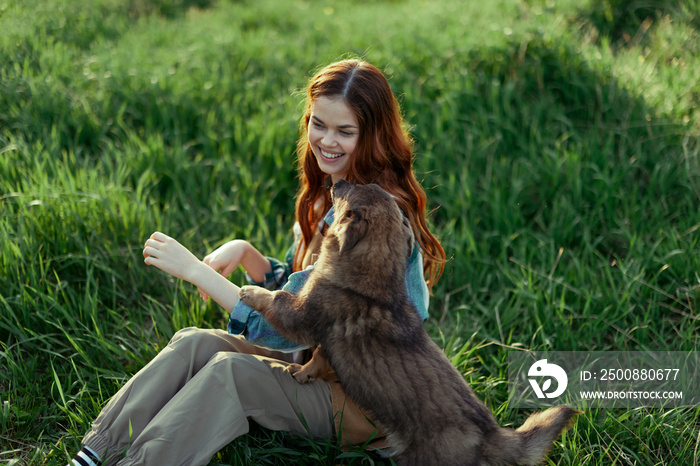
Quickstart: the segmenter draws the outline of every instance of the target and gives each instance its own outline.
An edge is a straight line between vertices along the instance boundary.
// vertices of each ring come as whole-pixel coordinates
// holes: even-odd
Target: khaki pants
[[[129,380],[105,406],[82,442],[100,455],[106,465],[206,465],[215,453],[237,437],[249,431],[248,417],[266,428],[328,439],[333,433],[333,413],[330,388],[324,381],[300,385],[285,369],[288,363],[269,357],[273,353],[248,343],[244,338],[228,334],[224,331],[187,328],[176,333],[168,345],[152,361]],[[126,457],[120,458],[128,446]],[[290,356],[277,353],[280,357]]]

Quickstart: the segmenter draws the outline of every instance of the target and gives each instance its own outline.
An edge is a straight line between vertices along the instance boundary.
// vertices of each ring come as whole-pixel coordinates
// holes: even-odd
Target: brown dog
[[[353,185],[339,180],[331,190],[337,216],[326,234],[316,267],[298,296],[282,291],[271,292],[260,287],[246,286],[241,289],[240,298],[258,311],[285,336],[294,341],[309,344],[320,343],[346,392],[382,426],[392,447],[392,455],[398,464],[424,466],[523,464],[538,464],[577,411],[563,406],[534,414],[517,430],[500,428],[488,408],[478,399],[460,374],[426,332],[415,309],[408,299],[404,281],[406,262],[413,249],[413,234],[409,223],[391,197],[376,185]]]

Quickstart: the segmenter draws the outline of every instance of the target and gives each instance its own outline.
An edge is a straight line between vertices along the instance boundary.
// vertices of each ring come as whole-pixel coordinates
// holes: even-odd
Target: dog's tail
[[[520,464],[531,465],[540,464],[556,439],[570,424],[574,415],[581,412],[565,406],[558,406],[531,415],[522,426],[515,430],[502,428],[498,429],[489,436],[484,443],[484,460],[489,464],[497,465],[506,464]]]

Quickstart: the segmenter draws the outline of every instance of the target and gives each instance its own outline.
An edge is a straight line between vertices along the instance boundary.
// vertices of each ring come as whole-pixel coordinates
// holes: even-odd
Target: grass
[[[222,329],[226,317],[222,309],[201,303],[194,289],[142,266],[141,243],[157,228],[179,239],[201,257],[230,238],[247,238],[266,254],[280,256],[289,243],[296,180],[293,153],[300,113],[300,90],[314,69],[347,54],[364,56],[385,70],[400,100],[416,141],[415,167],[434,209],[431,222],[450,258],[432,299],[428,330],[504,426],[518,426],[529,413],[507,407],[506,352],[509,347],[557,350],[697,350],[699,345],[700,241],[699,89],[695,72],[700,66],[697,1],[661,2],[658,7],[620,1],[501,0],[487,4],[454,1],[313,2],[52,0],[0,1],[0,461],[12,464],[64,464],[107,399],[162,348],[177,329],[190,325]],[[548,464],[698,464],[700,408],[595,410],[582,414],[553,450]],[[254,427],[253,434],[237,439],[212,460],[220,464],[386,464],[386,460],[358,451],[344,453],[332,442],[315,442]]]

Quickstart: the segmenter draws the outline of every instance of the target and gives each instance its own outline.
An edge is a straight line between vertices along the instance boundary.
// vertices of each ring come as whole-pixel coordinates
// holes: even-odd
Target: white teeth
[[[342,153],[338,154],[334,154],[326,152],[322,150],[321,151],[322,155],[327,158],[332,159],[333,159],[343,156],[341,155],[345,155]]]

